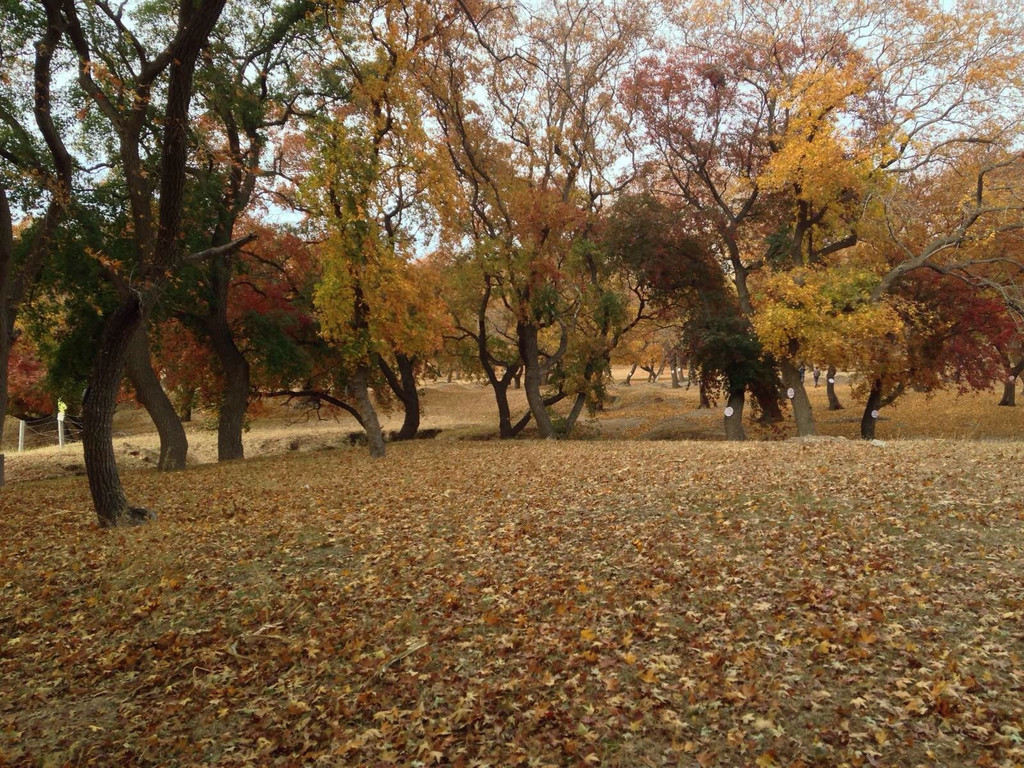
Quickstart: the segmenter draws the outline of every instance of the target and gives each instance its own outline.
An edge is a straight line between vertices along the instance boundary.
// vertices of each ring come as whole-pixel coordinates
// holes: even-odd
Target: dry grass
[[[582,416],[575,437],[581,439],[723,440],[724,434],[720,407],[700,411],[696,387],[672,389],[667,379],[652,384],[635,377],[631,387],[622,386],[626,369],[616,369],[617,384],[612,384],[613,403],[595,416]],[[999,394],[992,391],[959,395],[952,391],[929,395],[909,391],[882,414],[876,431],[879,439],[939,438],[973,440],[1016,440],[1024,438],[1024,402],[1017,408],[997,408]],[[248,457],[317,450],[342,444],[360,428],[346,413],[322,419],[302,409],[278,403],[262,407],[242,440]],[[496,409],[490,388],[480,382],[429,382],[423,389],[424,416],[422,428],[440,430],[440,440],[492,438],[496,433]],[[5,433],[8,482],[16,482],[84,473],[80,446],[36,448],[19,454],[10,449],[18,441],[12,418]],[[158,456],[158,439],[145,412],[128,405],[115,416],[116,450],[124,468],[153,467]],[[846,376],[839,376],[838,391],[845,410],[828,412],[824,384],[815,389],[808,376],[808,389],[820,435],[858,439],[864,398],[857,399]],[[186,427],[190,443],[190,465],[216,462],[215,418],[201,414]],[[796,435],[791,421],[765,428],[748,420],[748,436],[755,440],[777,440]],[[514,418],[527,411],[526,399],[522,391],[509,391]],[[397,429],[401,423],[400,412],[383,415],[385,429]],[[565,414],[569,404],[563,402],[555,411]]]

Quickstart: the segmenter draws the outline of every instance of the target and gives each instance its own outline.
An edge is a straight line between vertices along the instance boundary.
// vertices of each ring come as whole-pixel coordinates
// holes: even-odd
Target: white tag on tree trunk
[[[871,417],[874,419],[878,419],[879,415],[879,411],[877,410],[872,410],[871,413]]]
[[[833,378],[829,378],[828,381],[829,384],[835,384],[835,379]]]
[[[792,400],[795,396],[795,391],[792,387],[787,390],[787,397]]]
[[[733,408],[734,407],[729,406],[724,409],[724,412],[726,418],[733,416],[735,412]]]

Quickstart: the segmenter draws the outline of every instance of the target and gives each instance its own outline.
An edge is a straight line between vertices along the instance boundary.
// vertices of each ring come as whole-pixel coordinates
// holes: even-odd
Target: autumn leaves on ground
[[[11,484],[0,492],[0,765],[519,765],[696,766],[1019,765],[1024,763],[1024,492],[1020,441],[888,440],[882,445],[836,439],[747,442],[594,439],[561,442],[434,440],[391,445],[386,459],[373,463],[361,448],[331,443],[270,456],[165,475],[144,468],[124,473],[130,499],[159,512],[158,522],[137,529],[102,531],[96,525],[84,476],[17,482],[27,460],[11,456]],[[886,439],[898,423],[968,435],[984,417],[1019,431],[1023,408],[997,408],[990,392],[967,400],[909,398],[878,430]],[[614,409],[583,426],[590,437],[652,437],[652,422],[685,418],[684,393],[644,384],[617,388]],[[470,386],[438,384],[434,404]],[[458,414],[428,407],[428,417],[455,423]],[[256,424],[249,447],[275,433]],[[472,416],[483,401],[463,399],[460,413]]]

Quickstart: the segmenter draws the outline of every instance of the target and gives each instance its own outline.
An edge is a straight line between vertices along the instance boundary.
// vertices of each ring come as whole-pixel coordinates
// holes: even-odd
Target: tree
[[[652,303],[663,311],[682,317],[680,345],[684,355],[699,371],[702,393],[723,388],[727,397],[724,426],[728,438],[740,440],[746,437],[742,424],[746,388],[760,386],[772,376],[771,368],[761,360],[762,350],[748,319],[744,316],[712,251],[691,236],[687,220],[657,197],[648,195],[622,197],[611,212],[606,243],[611,252],[638,277],[639,283],[649,291]]]
[[[1003,379],[1003,360],[1000,349],[1005,347],[1016,334],[1016,327],[999,294],[979,290],[970,284],[929,271],[916,271],[902,280],[896,292],[896,306],[901,318],[902,330],[881,336],[871,356],[857,366],[863,373],[862,390],[867,387],[867,400],[861,423],[861,434],[866,439],[874,439],[878,412],[894,402],[908,388],[931,392],[953,385],[959,392],[980,391]]]
[[[430,211],[424,204],[427,188],[435,178],[428,138],[421,122],[422,109],[411,73],[423,48],[436,38],[450,18],[426,4],[391,2],[366,10],[365,18],[355,20],[355,11],[338,14],[333,31],[338,65],[347,75],[351,101],[312,123],[308,135],[318,163],[303,186],[313,225],[323,234],[319,250],[322,272],[314,297],[322,332],[338,349],[347,393],[366,432],[372,457],[385,456],[384,439],[370,393],[375,368],[390,373],[385,357],[393,354],[405,357],[410,376],[413,359],[439,350],[446,319],[427,283],[418,280],[410,261],[416,245],[415,227],[430,221]],[[398,388],[410,398],[408,380]],[[356,35],[350,50],[348,34]]]
[[[627,153],[631,138],[614,99],[617,84],[640,44],[646,20],[642,6],[630,9],[594,1],[571,0],[537,12],[500,6],[464,6],[464,24],[445,39],[426,74],[436,118],[459,184],[447,218],[447,247],[473,260],[478,278],[476,322],[461,325],[476,342],[482,367],[495,390],[503,436],[513,432],[503,395],[520,365],[531,415],[542,438],[555,438],[556,430],[547,408],[565,392],[545,398],[541,386],[562,364],[578,327],[576,319],[588,294],[600,303],[601,289],[576,282],[570,268],[575,248],[589,236],[601,200],[622,188],[620,159]],[[496,304],[515,321],[513,339],[518,356],[496,355],[486,320]],[[597,374],[583,369],[579,384]],[[504,364],[504,375],[497,376],[498,363]]]
[[[308,0],[294,0],[278,3],[267,1],[236,6],[215,29],[198,69],[196,87],[198,117],[195,130],[196,148],[192,161],[197,178],[186,211],[195,234],[188,240],[192,249],[221,248],[231,242],[243,216],[253,202],[260,178],[269,172],[267,152],[271,132],[283,129],[300,109],[316,110],[315,106],[302,103],[311,85],[299,83],[300,73],[314,56],[309,53],[316,4]],[[242,431],[251,392],[251,367],[236,338],[229,318],[233,277],[240,266],[237,251],[222,249],[181,277],[177,315],[210,345],[219,370],[220,394],[218,401],[218,461],[243,458]]]
[[[148,307],[160,297],[168,278],[184,261],[181,239],[188,152],[188,121],[196,62],[224,7],[225,0],[186,1],[171,9],[147,7],[126,15],[100,2],[80,9],[74,3],[43,0],[48,19],[55,28],[64,30],[78,69],[76,101],[83,114],[105,126],[111,138],[107,161],[114,166],[125,187],[128,199],[132,259],[124,262],[106,261],[106,273],[118,291],[118,306],[104,317],[83,403],[83,442],[90,490],[101,526],[108,527],[143,522],[152,516],[146,509],[130,507],[120,482],[113,451],[111,426],[114,407],[129,347]],[[149,145],[153,116],[159,115],[158,140]],[[216,250],[191,255],[194,260],[216,256]],[[238,241],[224,245],[224,251],[238,247]],[[57,105],[47,102],[46,109],[52,113]]]

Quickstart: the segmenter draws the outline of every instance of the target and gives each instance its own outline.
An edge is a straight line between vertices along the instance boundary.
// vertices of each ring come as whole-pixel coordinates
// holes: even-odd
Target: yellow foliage
[[[873,358],[876,346],[903,329],[903,322],[892,301],[871,302],[870,291],[879,278],[872,272],[849,265],[829,268],[800,268],[783,272],[766,272],[759,276],[754,287],[758,308],[752,320],[759,339],[765,349],[780,358],[791,358],[795,344],[804,358],[829,362],[836,365],[854,367]]]

